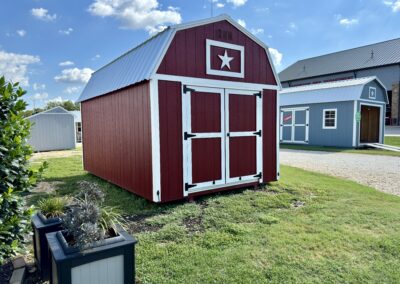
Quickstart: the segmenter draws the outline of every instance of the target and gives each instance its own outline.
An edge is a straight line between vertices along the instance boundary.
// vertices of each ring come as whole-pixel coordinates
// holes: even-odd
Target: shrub
[[[30,122],[22,117],[27,104],[22,100],[22,96],[26,93],[22,88],[18,87],[18,83],[12,84],[6,82],[4,77],[0,77],[0,265],[6,259],[15,254],[21,246],[28,228],[28,221],[32,212],[32,208],[26,208],[23,200],[20,194],[30,190],[42,173],[46,165],[44,164],[35,172],[29,169],[28,159],[33,152],[26,141],[30,133]]]
[[[48,218],[61,217],[65,212],[67,204],[67,199],[62,197],[52,197],[44,199],[43,199],[38,202],[38,208],[43,215],[44,215]]]

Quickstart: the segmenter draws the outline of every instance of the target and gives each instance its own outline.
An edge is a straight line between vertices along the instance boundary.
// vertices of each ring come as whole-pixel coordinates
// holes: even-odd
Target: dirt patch
[[[56,190],[57,186],[62,184],[64,183],[59,181],[49,182],[42,181],[38,183],[33,191],[33,193],[52,193]]]
[[[155,232],[159,230],[164,226],[160,224],[151,224],[147,223],[147,219],[153,216],[151,215],[127,215],[123,217],[127,225],[125,225],[130,233],[135,234],[135,233],[150,232]]]
[[[199,216],[193,217],[188,217],[183,219],[183,223],[189,233],[189,234],[200,233],[205,231],[204,225],[203,223],[205,211],[209,204],[206,200],[201,200],[203,201],[198,202],[201,211]]]

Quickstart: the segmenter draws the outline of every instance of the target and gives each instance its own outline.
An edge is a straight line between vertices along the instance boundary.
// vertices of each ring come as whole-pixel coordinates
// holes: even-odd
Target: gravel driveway
[[[355,181],[362,184],[372,187],[384,192],[400,196],[400,157],[381,156],[377,155],[355,154],[331,152],[307,151],[297,150],[281,149],[280,154],[280,162],[283,164],[308,170],[335,176]]]

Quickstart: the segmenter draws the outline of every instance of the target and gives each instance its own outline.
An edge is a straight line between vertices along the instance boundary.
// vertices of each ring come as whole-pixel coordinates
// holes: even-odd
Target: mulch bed
[[[9,283],[9,281],[12,275],[13,271],[13,266],[11,261],[8,262],[0,266],[0,284],[4,284]]]

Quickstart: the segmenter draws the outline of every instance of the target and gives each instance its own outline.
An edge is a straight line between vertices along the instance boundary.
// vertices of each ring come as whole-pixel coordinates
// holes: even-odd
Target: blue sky
[[[279,71],[300,59],[390,39],[400,37],[400,0],[332,0],[328,1],[314,0],[277,0],[273,1],[267,0],[78,0],[3,0],[0,12],[0,74],[5,74],[8,79],[21,81],[24,88],[28,90],[27,99],[31,107],[43,106],[48,100],[76,100],[92,72],[146,39],[153,33],[167,25],[205,18],[211,15],[211,1],[213,1],[214,16],[226,12],[255,34],[269,46]]]

